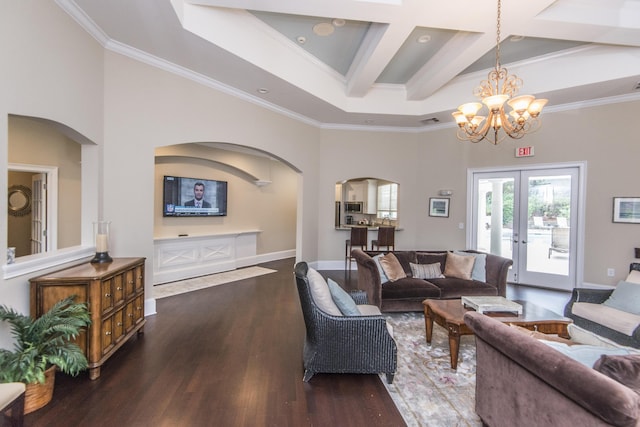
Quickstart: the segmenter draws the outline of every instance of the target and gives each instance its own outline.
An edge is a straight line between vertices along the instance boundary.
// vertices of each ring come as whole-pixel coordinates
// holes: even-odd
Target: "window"
[[[398,210],[397,203],[398,197],[398,184],[394,183],[387,184],[382,184],[378,186],[377,209],[377,218],[382,219],[387,218],[393,220],[397,220]]]

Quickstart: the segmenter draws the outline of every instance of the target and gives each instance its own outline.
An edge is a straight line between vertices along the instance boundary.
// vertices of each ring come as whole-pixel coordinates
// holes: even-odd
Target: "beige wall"
[[[76,137],[82,136],[85,142],[101,143],[103,131],[103,48],[53,2],[44,2],[37,0],[27,0],[18,2],[0,2],[0,27],[6,37],[0,37],[0,50],[4,53],[0,71],[0,172],[0,224],[7,224],[7,182],[9,114],[44,118],[75,130]],[[24,313],[29,313],[29,290],[28,277],[20,276],[10,279],[0,279],[0,301]],[[89,230],[97,214],[97,202],[100,191],[98,183],[98,166],[96,161],[91,169],[82,172],[82,182],[87,184],[92,191],[88,195],[82,190],[83,217],[81,227]],[[0,256],[6,260],[7,229],[2,225],[0,234]],[[9,342],[7,326],[0,325],[0,346]],[[82,146],[83,160],[93,150]]]
[[[639,238],[640,225],[611,224],[611,198],[617,195],[638,196],[639,171],[636,165],[640,148],[635,135],[634,118],[623,110],[638,111],[640,102],[544,113],[542,130],[521,142],[510,141],[496,147],[486,144],[463,144],[454,139],[454,128],[422,133],[403,133],[323,130],[104,49],[51,1],[26,0],[0,3],[0,29],[13,36],[0,38],[0,48],[6,60],[0,70],[0,152],[8,153],[8,114],[41,117],[62,123],[96,144],[94,149],[83,149],[83,161],[95,162],[95,167],[82,167],[83,241],[90,232],[90,223],[100,217],[112,221],[113,256],[147,256],[147,268],[151,271],[157,202],[154,190],[156,182],[155,148],[188,142],[215,141],[254,147],[272,154],[302,172],[297,175],[295,246],[299,260],[343,260],[345,233],[333,230],[334,184],[341,179],[368,176],[378,177],[400,183],[401,226],[405,229],[398,234],[399,246],[427,248],[462,247],[465,243],[465,230],[458,229],[458,223],[466,221],[466,174],[468,168],[584,160],[588,163],[586,214],[585,281],[597,283],[613,283],[623,277]],[[19,277],[1,282],[0,301],[28,312],[28,277]],[[453,189],[450,219],[428,217],[427,200],[442,188]],[[0,223],[6,224],[6,173],[0,173]],[[518,145],[535,145],[536,158],[514,159],[513,148]],[[606,267],[615,267],[618,276],[611,280],[605,276]],[[8,342],[6,328],[0,328],[0,346]],[[7,170],[7,156],[1,155],[0,170]],[[6,242],[6,229],[0,226],[0,241]]]

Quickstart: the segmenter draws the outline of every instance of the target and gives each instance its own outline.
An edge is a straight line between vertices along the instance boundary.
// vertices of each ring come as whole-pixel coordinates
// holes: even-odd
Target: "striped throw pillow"
[[[443,277],[439,261],[438,263],[428,264],[418,264],[410,263],[412,274],[414,278],[425,279],[439,278]]]

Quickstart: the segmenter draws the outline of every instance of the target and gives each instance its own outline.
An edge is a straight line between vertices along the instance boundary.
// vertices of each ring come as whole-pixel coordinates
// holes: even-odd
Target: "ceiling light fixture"
[[[507,69],[500,66],[500,34],[501,0],[497,1],[496,67],[488,75],[488,79],[481,82],[479,86],[475,88],[474,95],[480,98],[490,111],[487,117],[476,115],[483,105],[477,101],[461,105],[456,112],[452,113],[459,127],[457,134],[458,139],[475,143],[484,139],[495,145],[499,144],[507,135],[514,139],[521,139],[525,134],[533,132],[539,128],[541,123],[538,117],[548,100],[544,99],[536,99],[531,95],[522,95],[514,97],[524,82],[515,75],[508,75]],[[504,109],[505,101],[512,109],[507,117]],[[501,128],[506,133],[499,136]],[[492,135],[488,134],[492,130]]]
[[[316,35],[321,36],[327,36],[332,35],[335,29],[334,26],[330,23],[326,22],[322,22],[313,26],[313,31]]]

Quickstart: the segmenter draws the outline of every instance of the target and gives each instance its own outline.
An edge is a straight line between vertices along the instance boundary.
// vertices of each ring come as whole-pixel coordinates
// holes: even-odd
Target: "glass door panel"
[[[578,168],[548,169],[473,173],[472,248],[513,259],[514,263],[508,275],[508,281],[518,283],[569,290],[575,285],[576,258],[575,254],[577,214]]]

